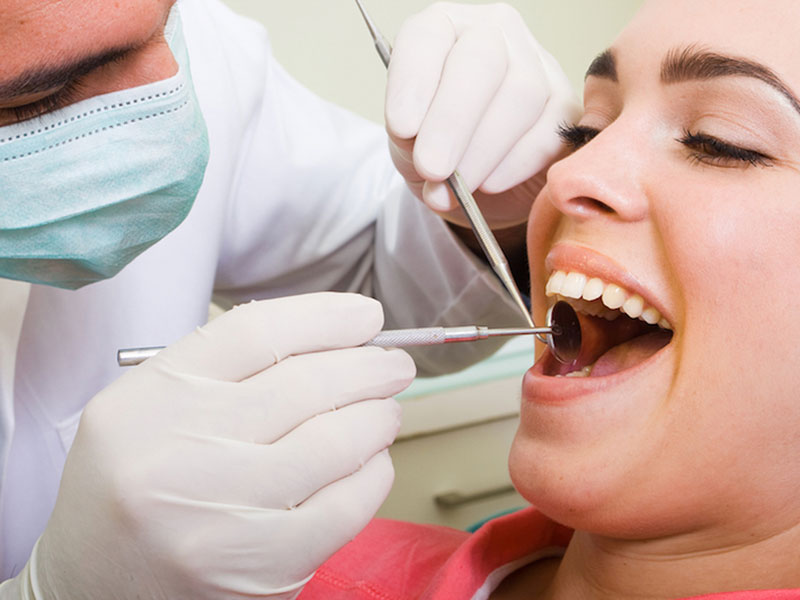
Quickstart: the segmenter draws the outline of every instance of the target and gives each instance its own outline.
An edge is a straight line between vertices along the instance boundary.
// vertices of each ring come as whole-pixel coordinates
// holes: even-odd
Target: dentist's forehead
[[[108,50],[135,45],[149,39],[163,24],[164,16],[175,0],[1,0],[0,10],[0,83],[18,78],[31,69],[38,70],[66,62],[73,62]]]

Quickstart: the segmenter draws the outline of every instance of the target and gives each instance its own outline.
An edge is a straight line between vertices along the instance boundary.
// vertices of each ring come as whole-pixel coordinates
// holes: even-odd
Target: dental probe
[[[531,328],[537,328],[514,280],[507,260],[497,241],[479,209],[475,200],[458,171],[454,171],[452,175],[446,180],[448,184],[466,215],[482,249],[489,263],[499,278],[514,302],[520,310]],[[392,49],[390,44],[379,31],[363,6],[360,0],[355,1],[365,21],[374,42],[377,51],[384,65],[388,68]],[[541,334],[536,334],[540,341],[550,344]]]
[[[558,335],[558,326],[531,328],[490,328],[483,326],[460,326],[456,327],[434,327],[407,329],[387,330],[381,332],[363,346],[394,347],[403,347],[433,345],[448,343],[477,341],[495,337],[524,335],[547,334]],[[155,355],[165,347],[147,347],[141,348],[120,349],[117,353],[117,361],[120,367],[134,366]]]
[[[581,329],[576,313],[568,303],[560,300],[548,310],[546,318],[548,326],[529,328],[490,328],[483,326],[437,327],[390,330],[382,331],[364,346],[401,347],[435,345],[447,343],[476,341],[495,337],[525,335],[549,335],[548,345],[556,359],[563,363],[572,363],[577,356],[581,346]],[[165,347],[152,347],[121,349],[117,352],[117,364],[122,367],[134,366],[155,355]]]

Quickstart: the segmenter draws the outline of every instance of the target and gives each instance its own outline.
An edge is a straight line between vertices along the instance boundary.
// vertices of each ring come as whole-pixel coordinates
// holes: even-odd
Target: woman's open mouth
[[[570,364],[559,363],[549,352],[545,353],[540,361],[541,373],[546,376],[557,377],[601,377],[615,374],[641,364],[669,344],[673,335],[673,329],[670,323],[638,293],[630,291],[618,284],[607,282],[597,277],[592,277],[580,272],[559,270],[552,273],[547,283],[545,293],[553,302],[564,299],[577,311],[581,326],[582,338],[581,350],[576,360]]]

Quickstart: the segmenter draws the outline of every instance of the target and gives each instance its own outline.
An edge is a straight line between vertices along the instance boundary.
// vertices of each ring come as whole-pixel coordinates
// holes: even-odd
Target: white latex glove
[[[381,329],[383,317],[379,303],[358,295],[325,293],[253,303],[233,309],[124,375],[88,403],[66,464],[55,510],[23,573],[5,586],[6,598],[92,600],[131,599],[294,598],[320,564],[358,533],[373,516],[390,489],[394,473],[386,450],[399,428],[400,408],[390,397],[408,386],[416,370],[404,351],[359,346]]]
[[[533,200],[544,182],[544,172],[563,150],[556,130],[561,122],[573,123],[581,111],[569,82],[555,59],[540,46],[517,11],[507,4],[467,5],[438,2],[407,20],[396,37],[389,67],[385,112],[393,160],[413,192],[447,220],[462,226],[468,225],[447,187],[446,180],[457,168],[471,190],[480,190],[475,196],[491,228],[505,228],[526,221]]]

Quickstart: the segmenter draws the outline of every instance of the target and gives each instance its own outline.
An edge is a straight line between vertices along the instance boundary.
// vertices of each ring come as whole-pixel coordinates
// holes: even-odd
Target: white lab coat
[[[53,507],[64,462],[85,403],[122,373],[114,359],[118,348],[169,344],[205,322],[212,293],[229,302],[329,289],[355,291],[376,296],[384,302],[388,328],[473,323],[504,325],[520,322],[493,275],[459,245],[446,226],[409,194],[390,164],[385,136],[379,127],[320,100],[292,80],[274,61],[263,28],[232,13],[217,0],[189,0],[180,4],[196,90],[209,128],[211,157],[203,186],[185,223],[110,280],[72,291],[0,280],[0,576],[1,580],[21,570]],[[490,345],[459,345],[419,360],[422,370],[453,370],[494,350]]]

